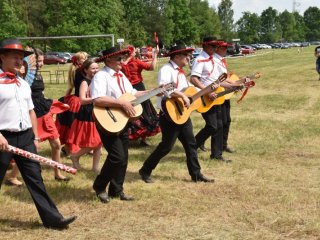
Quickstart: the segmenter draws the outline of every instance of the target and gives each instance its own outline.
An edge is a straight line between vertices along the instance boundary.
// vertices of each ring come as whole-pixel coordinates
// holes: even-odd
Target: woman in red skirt
[[[73,144],[68,144],[67,141],[69,138],[69,131],[73,122],[75,118],[75,114],[79,111],[81,105],[79,98],[72,93],[75,86],[75,81],[80,81],[83,77],[80,70],[83,63],[88,57],[88,54],[85,52],[77,52],[72,58],[72,64],[69,69],[68,78],[68,87],[65,96],[59,99],[60,102],[67,104],[71,107],[69,110],[61,114],[58,114],[56,120],[56,126],[60,135],[60,140],[62,145],[66,145],[61,150],[68,155],[71,152],[75,152],[80,150],[78,146]]]
[[[130,123],[129,130],[129,139],[132,140],[141,139],[140,145],[144,146],[148,146],[149,145],[146,140],[147,137],[155,135],[160,132],[159,121],[158,115],[150,100],[148,100],[142,103],[143,111],[142,116],[134,122]],[[136,53],[135,48],[132,46],[127,47],[130,51],[130,55],[126,61],[122,63],[122,71],[126,76],[129,80],[134,88],[139,91],[143,91],[146,90],[143,82],[142,73],[143,70],[151,71],[154,70],[157,62],[157,55],[159,51],[158,46],[155,50],[151,63],[141,61],[141,60],[135,57]]]
[[[60,163],[61,163],[60,153],[61,149],[61,144],[59,138],[59,134],[56,127],[54,122],[53,115],[63,112],[69,109],[69,106],[55,100],[45,98],[43,93],[44,89],[44,82],[42,76],[39,74],[37,74],[34,79],[31,86],[32,94],[32,98],[34,105],[34,110],[37,116],[38,138],[34,140],[43,141],[48,140],[50,144],[51,148],[51,154],[52,159]],[[36,48],[35,51],[38,71],[43,65],[44,55],[42,51]],[[62,175],[58,169],[54,169],[55,174],[55,179],[58,181],[69,181],[70,179]]]
[[[76,113],[74,121],[72,123],[69,133],[69,137],[67,140],[67,145],[75,145],[80,149],[78,150],[70,149],[70,156],[72,160],[74,168],[80,169],[79,158],[83,155],[88,153],[93,150],[93,160],[92,169],[95,173],[99,173],[99,161],[101,153],[101,146],[102,146],[100,137],[97,131],[93,117],[93,101],[90,94],[89,86],[93,77],[95,73],[99,71],[99,65],[91,59],[87,59],[83,64],[81,70],[83,76],[81,80],[75,79],[74,85],[75,87],[75,95],[79,98],[81,106],[78,112]]]

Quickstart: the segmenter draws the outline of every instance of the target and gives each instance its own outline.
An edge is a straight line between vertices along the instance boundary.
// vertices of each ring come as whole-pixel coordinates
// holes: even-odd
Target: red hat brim
[[[95,62],[102,62],[106,59],[114,56],[121,55],[125,55],[131,52],[130,51],[129,49],[122,49],[124,50],[119,50],[119,51],[108,54],[100,57],[95,60]]]
[[[180,53],[185,52],[191,52],[195,50],[194,48],[184,48],[186,49],[181,49],[170,52],[169,52],[164,56],[171,56],[171,55]]]

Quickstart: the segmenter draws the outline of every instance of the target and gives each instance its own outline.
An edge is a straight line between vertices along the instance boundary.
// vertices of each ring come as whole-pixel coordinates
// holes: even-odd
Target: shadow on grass
[[[23,229],[37,229],[44,228],[42,224],[38,222],[23,221],[11,219],[6,219],[0,218],[0,228],[2,233],[5,232],[16,232],[18,228],[19,230]]]

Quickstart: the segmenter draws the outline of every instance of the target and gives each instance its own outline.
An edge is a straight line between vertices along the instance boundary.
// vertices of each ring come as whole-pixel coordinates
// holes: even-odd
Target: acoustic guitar
[[[201,105],[197,110],[198,112],[203,113],[207,112],[209,110],[214,106],[223,104],[226,99],[225,96],[229,94],[232,94],[237,91],[242,89],[233,88],[226,90],[222,87],[220,87],[216,89],[217,97],[214,99],[208,99],[210,98],[206,95],[202,96],[201,99]],[[251,75],[247,77],[251,79],[259,78],[261,75],[260,73],[256,73]],[[245,77],[235,82],[238,83],[245,84],[246,77]]]
[[[225,73],[220,75],[218,79],[214,82],[198,92],[196,88],[192,86],[188,87],[182,91],[190,100],[190,104],[189,108],[185,107],[184,102],[181,97],[177,98],[163,98],[162,103],[162,109],[168,119],[172,120],[174,123],[178,124],[182,124],[186,122],[189,118],[192,111],[196,110],[201,106],[201,102],[200,97],[211,92],[215,90],[214,85],[214,84],[218,84],[222,82],[227,79],[227,73],[226,75]]]
[[[234,82],[240,84],[245,83],[246,79],[246,78],[255,79],[259,78],[261,77],[261,73],[257,72],[253,74],[246,77],[244,77],[240,79],[239,76],[233,73],[229,75],[229,79]],[[224,97],[227,101],[228,100],[233,96],[235,92],[234,91],[230,93],[225,95]]]
[[[149,99],[154,96],[167,91],[171,91],[175,88],[174,83],[170,83],[152,90],[145,94],[141,96],[137,97],[129,93],[125,93],[118,98],[126,101],[130,101],[136,112],[135,116],[130,117],[124,112],[122,108],[108,107],[104,107],[94,106],[93,111],[97,124],[109,133],[113,133],[113,134],[121,132],[125,127],[130,119],[134,119],[138,117],[142,114],[143,110],[141,103]]]

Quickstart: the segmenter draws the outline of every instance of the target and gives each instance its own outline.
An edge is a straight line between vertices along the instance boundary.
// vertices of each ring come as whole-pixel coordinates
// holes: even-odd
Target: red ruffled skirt
[[[55,139],[59,138],[59,134],[54,121],[53,116],[54,114],[58,114],[68,110],[69,106],[58,101],[55,100],[54,99],[49,112],[43,116],[37,118],[37,122],[38,136],[42,142],[48,139]]]
[[[74,95],[70,95],[61,98],[58,100],[70,106],[69,110],[59,114],[57,116],[55,124],[57,129],[60,136],[60,138],[61,144],[65,144],[70,152],[76,152],[80,150],[80,149],[77,145],[69,144],[68,141],[70,137],[70,131],[72,124],[75,119],[76,115],[80,109],[81,105],[79,97],[78,97]]]

